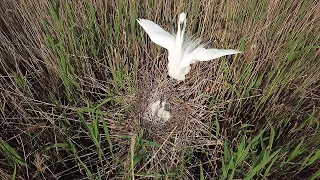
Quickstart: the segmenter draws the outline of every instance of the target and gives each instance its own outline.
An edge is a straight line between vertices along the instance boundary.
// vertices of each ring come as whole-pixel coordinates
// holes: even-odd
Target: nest
[[[153,157],[149,163],[153,170],[161,169],[161,165],[165,164],[173,169],[177,168],[184,163],[186,154],[185,148],[190,146],[199,147],[206,146],[212,148],[212,155],[216,146],[222,143],[210,134],[216,130],[206,125],[206,121],[214,118],[213,109],[209,110],[207,105],[209,98],[202,95],[207,87],[207,81],[199,79],[195,76],[190,76],[184,81],[177,81],[167,76],[167,69],[164,64],[151,70],[144,66],[140,70],[138,74],[137,86],[135,97],[135,116],[138,121],[136,129],[144,129],[144,138],[162,145],[159,147],[148,147],[148,150]],[[197,73],[197,71],[191,73]]]
[[[179,95],[175,87],[178,83],[171,79],[168,79],[157,81],[150,76],[146,76],[138,84],[138,93],[136,103],[138,111],[140,122],[142,127],[152,133],[159,134],[167,134],[171,132],[179,123],[181,128],[181,124],[184,124],[185,119],[187,113],[186,108],[182,102],[179,102]]]

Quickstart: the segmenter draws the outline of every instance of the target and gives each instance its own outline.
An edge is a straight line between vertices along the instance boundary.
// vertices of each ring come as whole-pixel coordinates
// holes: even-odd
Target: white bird
[[[218,49],[210,48],[212,49],[207,49],[202,45],[198,39],[194,40],[190,40],[185,37],[186,23],[186,15],[184,12],[180,14],[178,22],[178,30],[176,36],[169,33],[163,29],[158,25],[151,21],[146,19],[136,19],[140,25],[146,32],[152,41],[157,44],[168,50],[168,61],[169,59],[168,68],[169,76],[177,80],[185,80],[185,75],[189,73],[190,69],[190,65],[196,62],[197,60],[202,61],[206,61],[218,58],[223,56],[241,53],[241,51],[230,49]]]
[[[157,101],[151,104],[150,105],[152,116],[157,116],[158,118],[162,118],[165,122],[169,120],[171,116],[169,111],[166,111],[165,108],[166,102],[164,101],[160,102],[160,100]]]

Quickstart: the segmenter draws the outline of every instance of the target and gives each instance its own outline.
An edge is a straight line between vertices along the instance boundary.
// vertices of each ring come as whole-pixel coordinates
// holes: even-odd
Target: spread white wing
[[[236,54],[241,53],[242,53],[241,51],[230,49],[217,49],[211,48],[213,49],[207,49],[202,47],[198,47],[190,53],[188,54],[184,54],[184,58],[182,62],[181,63],[181,67],[186,67],[196,62],[197,60],[202,61],[206,61],[218,58],[223,56]]]
[[[163,29],[158,25],[151,21],[146,19],[137,19],[137,20],[140,25],[146,32],[152,41],[157,44],[165,48],[169,51],[172,51],[174,47],[175,39],[175,37],[174,36]]]

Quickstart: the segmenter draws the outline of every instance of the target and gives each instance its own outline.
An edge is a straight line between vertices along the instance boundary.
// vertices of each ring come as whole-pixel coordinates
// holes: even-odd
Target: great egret
[[[202,61],[206,61],[228,55],[236,54],[241,52],[241,51],[230,49],[218,49],[210,48],[212,49],[207,49],[201,44],[199,40],[190,40],[184,37],[186,26],[186,15],[183,11],[179,16],[178,25],[178,30],[176,36],[173,35],[164,30],[158,25],[151,21],[146,19],[136,19],[140,25],[146,32],[152,41],[157,44],[167,49],[169,54],[167,59],[169,60],[168,67],[169,76],[177,80],[185,80],[185,76],[190,70],[190,65],[196,62],[197,60]]]

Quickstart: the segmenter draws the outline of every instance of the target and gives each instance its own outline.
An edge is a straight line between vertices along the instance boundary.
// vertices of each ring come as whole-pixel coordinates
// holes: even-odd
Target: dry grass
[[[0,108],[1,112],[0,171],[2,179],[63,179],[67,178],[78,179],[210,179],[215,178],[228,179],[306,179],[319,177],[320,141],[319,113],[320,101],[319,85],[320,73],[319,59],[320,3],[316,1],[258,1],[254,0],[238,1],[196,1],[184,2],[159,0],[147,1],[77,1],[71,2],[25,0],[21,2],[5,0],[0,3]],[[170,31],[174,30],[178,14],[183,11],[187,13],[188,34],[198,36],[211,47],[237,49],[246,51],[240,55],[224,57],[218,60],[194,64],[185,81],[180,82],[167,78],[167,52],[151,42],[141,28],[137,26],[136,17],[150,19]],[[165,99],[170,105],[171,119],[163,125],[154,124],[144,115],[148,105],[158,99]]]

